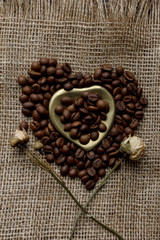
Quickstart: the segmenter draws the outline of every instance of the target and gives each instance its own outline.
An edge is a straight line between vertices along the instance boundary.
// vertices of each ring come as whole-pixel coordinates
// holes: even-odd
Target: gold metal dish
[[[115,103],[113,98],[111,94],[104,88],[100,86],[94,86],[86,88],[74,88],[74,89],[70,91],[66,91],[63,89],[57,91],[52,97],[49,104],[49,113],[50,121],[51,119],[53,125],[57,130],[60,133],[66,138],[77,145],[81,148],[86,151],[90,151],[92,149],[101,142],[104,137],[106,136],[110,129],[113,123],[115,115]],[[99,94],[100,96],[101,94],[102,99],[107,101],[109,105],[109,111],[107,114],[107,118],[105,121],[101,121],[106,124],[107,128],[108,129],[104,132],[99,132],[99,138],[95,141],[90,140],[88,144],[84,145],[80,143],[78,139],[73,139],[69,136],[69,132],[66,132],[62,129],[64,129],[64,124],[60,122],[60,117],[56,114],[54,110],[57,105],[61,104],[61,98],[64,96],[69,96],[73,99],[80,97],[81,93],[85,91],[94,92]]]

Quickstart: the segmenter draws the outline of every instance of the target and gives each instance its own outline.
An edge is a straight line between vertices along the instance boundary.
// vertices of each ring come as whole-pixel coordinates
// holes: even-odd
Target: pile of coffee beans
[[[41,58],[39,61],[32,63],[31,70],[28,71],[29,77],[21,76],[18,77],[18,82],[22,87],[22,93],[19,98],[19,99],[22,104],[22,111],[25,116],[32,116],[33,120],[30,125],[31,128],[35,136],[43,142],[43,151],[48,162],[54,162],[61,167],[60,171],[63,176],[69,175],[72,178],[79,177],[87,190],[93,189],[99,178],[105,176],[107,166],[114,166],[121,156],[119,149],[121,141],[130,134],[133,135],[136,128],[144,115],[143,109],[148,103],[147,99],[142,96],[142,88],[138,86],[138,82],[133,73],[129,71],[125,71],[123,67],[119,66],[115,69],[109,64],[105,64],[95,70],[93,79],[89,73],[83,74],[80,72],[72,73],[70,65],[66,63],[59,65],[56,59]],[[62,136],[54,128],[49,119],[48,110],[49,100],[56,91],[62,88],[68,91],[72,90],[74,88],[81,88],[96,85],[94,84],[103,86],[105,88],[112,94],[116,104],[116,113],[114,123],[107,136],[102,140],[100,144],[90,151],[86,152]]]
[[[61,104],[63,105],[57,105],[55,108],[55,112],[56,114],[61,116],[60,120],[64,125],[64,131],[69,131],[70,137],[73,139],[77,139],[79,140],[81,144],[86,145],[85,144],[89,143],[90,140],[96,141],[97,140],[99,136],[99,132],[105,132],[107,129],[106,125],[101,121],[107,119],[107,114],[109,110],[109,105],[107,101],[102,100],[100,95],[96,93],[86,91],[81,93],[81,97],[78,97],[73,100],[71,97],[67,96],[63,96],[61,99]]]

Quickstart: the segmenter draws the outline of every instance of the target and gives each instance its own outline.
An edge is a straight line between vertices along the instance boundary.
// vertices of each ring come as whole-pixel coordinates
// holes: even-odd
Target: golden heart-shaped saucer
[[[70,91],[66,91],[63,89],[57,91],[52,97],[49,104],[49,113],[50,121],[51,119],[53,125],[57,130],[60,133],[66,138],[77,145],[81,148],[86,151],[89,151],[99,144],[109,131],[113,123],[115,115],[115,103],[113,98],[111,94],[104,88],[100,86],[94,86],[86,88],[74,88],[74,89]],[[107,119],[101,122],[103,122],[107,126],[107,130],[104,132],[99,132],[99,138],[95,141],[90,140],[88,144],[84,145],[80,143],[78,139],[73,139],[69,136],[69,132],[66,132],[62,129],[64,129],[64,124],[60,122],[60,118],[54,111],[56,106],[61,104],[61,98],[64,96],[69,96],[73,99],[80,97],[81,93],[87,91],[92,92],[100,94],[102,98],[102,99],[107,101],[109,105],[109,111],[107,114]]]

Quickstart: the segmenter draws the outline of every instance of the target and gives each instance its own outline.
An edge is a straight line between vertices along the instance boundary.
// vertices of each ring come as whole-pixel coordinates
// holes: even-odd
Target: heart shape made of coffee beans
[[[73,178],[78,177],[85,186],[88,191],[94,188],[98,179],[105,176],[107,166],[111,167],[115,165],[121,156],[119,148],[122,140],[130,134],[133,135],[134,131],[137,127],[144,114],[143,108],[147,105],[147,99],[142,96],[142,88],[138,86],[138,82],[134,74],[129,71],[125,71],[123,67],[119,66],[114,69],[111,64],[105,64],[95,70],[93,77],[89,73],[83,74],[81,72],[73,73],[71,67],[68,63],[58,64],[56,59],[42,58],[38,61],[32,63],[31,68],[28,72],[29,77],[21,76],[18,77],[18,82],[22,89],[22,93],[19,97],[20,102],[22,103],[22,112],[25,116],[33,118],[33,121],[29,124],[34,134],[43,144],[43,152],[47,161],[60,166],[60,171],[61,175]],[[97,85],[98,89],[100,86],[110,92],[115,102],[115,116],[113,125],[107,134],[92,150],[88,151],[74,143],[66,137],[63,136],[53,125],[49,117],[49,103],[52,97],[57,94],[60,89],[68,91],[67,95],[74,89],[82,89],[91,87],[95,88]],[[50,114],[52,120],[52,111]],[[107,113],[107,118],[110,118]]]
[[[107,134],[109,131],[113,123],[115,115],[115,103],[113,98],[111,94],[104,88],[96,85],[88,88],[78,88],[80,89],[75,88],[72,90],[68,92],[62,89],[56,92],[52,97],[50,101],[49,108],[49,116],[51,120],[53,125],[57,130],[60,133],[66,138],[67,138],[72,142],[73,142],[87,152],[88,151],[89,151],[98,145]],[[97,140],[95,141],[91,140],[86,144],[81,144],[79,140],[78,139],[74,139],[70,137],[69,133],[70,132],[64,131],[64,124],[60,121],[60,117],[55,113],[55,108],[61,104],[61,100],[64,96],[68,96],[72,98],[73,100],[81,96],[82,92],[83,94],[85,92],[89,92],[99,94],[103,100],[107,102],[109,105],[109,110],[106,117],[106,120],[101,121],[106,125],[106,130],[103,132],[99,132],[99,136]],[[82,118],[84,118],[84,113],[83,116]]]

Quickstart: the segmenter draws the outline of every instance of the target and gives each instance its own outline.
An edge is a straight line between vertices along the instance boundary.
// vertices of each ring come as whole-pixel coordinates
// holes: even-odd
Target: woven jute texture
[[[108,182],[96,196],[88,207],[88,211],[100,220],[120,233],[126,240],[160,240],[159,202],[160,170],[159,138],[160,130],[160,19],[160,5],[159,0],[146,1],[132,0],[111,1],[107,6],[105,1],[97,0],[1,0],[0,37],[0,125],[0,154],[0,239],[10,239],[14,240],[27,239],[47,239],[63,240],[68,239],[74,221],[79,209],[62,188],[44,171],[31,163],[29,159],[17,149],[12,149],[9,145],[9,137],[18,126],[19,122],[26,118],[21,114],[21,106],[18,99],[21,90],[17,83],[17,74],[23,74],[27,76],[27,71],[32,61],[37,60],[43,56],[57,58],[59,63],[66,62],[70,63],[74,71],[89,72],[93,74],[94,69],[105,63],[111,63],[115,66],[120,64],[135,73],[140,84],[143,88],[144,96],[148,98],[149,104],[145,111],[144,119],[140,123],[136,135],[142,138],[146,144],[145,156],[137,163],[126,161],[118,171],[112,175]],[[78,226],[74,235],[74,239],[101,240],[111,240],[116,238],[83,215],[79,219]],[[84,204],[90,195],[78,179],[72,180],[64,178],[67,185],[80,202]],[[31,137],[30,146],[35,139],[30,131],[28,131]],[[59,174],[59,169],[55,167],[56,170]]]

